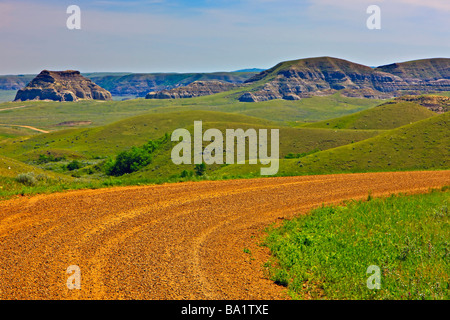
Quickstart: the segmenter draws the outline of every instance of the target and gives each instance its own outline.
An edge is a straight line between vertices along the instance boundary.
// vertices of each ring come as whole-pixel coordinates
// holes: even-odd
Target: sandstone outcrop
[[[237,84],[220,81],[195,81],[185,86],[176,88],[168,90],[164,90],[156,92],[151,92],[147,94],[146,99],[168,99],[189,98],[202,96],[209,95],[222,92],[231,90],[237,88],[238,86]]]
[[[53,71],[43,70],[40,74],[35,77],[27,86],[19,90],[18,90],[14,101],[40,100],[69,101],[76,101],[80,99],[108,100],[112,100],[111,93],[93,82],[89,79],[81,75],[79,71],[72,70],[60,71]]]
[[[413,102],[422,105],[430,110],[440,114],[440,113],[444,113],[450,111],[450,98],[445,96],[433,95],[421,95],[417,96],[413,95],[406,95],[401,97],[394,99],[394,101],[404,101]]]
[[[253,86],[253,90],[243,93],[238,100],[245,102],[254,102],[281,99],[289,100],[321,95],[329,95],[339,91],[342,95],[352,97],[385,99],[400,96],[406,94],[418,94],[426,92],[446,91],[450,90],[450,59],[441,58],[420,60],[394,64],[373,68],[344,60],[330,57],[320,57],[283,62],[249,79],[245,83]]]

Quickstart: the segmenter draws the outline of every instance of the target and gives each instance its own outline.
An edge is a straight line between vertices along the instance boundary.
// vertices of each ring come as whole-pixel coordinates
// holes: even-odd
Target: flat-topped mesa
[[[58,71],[43,70],[25,87],[19,90],[18,91],[14,101],[41,100],[68,101],[76,101],[80,99],[93,100],[112,100],[111,93],[93,82],[89,79],[81,75],[79,71],[74,70]]]

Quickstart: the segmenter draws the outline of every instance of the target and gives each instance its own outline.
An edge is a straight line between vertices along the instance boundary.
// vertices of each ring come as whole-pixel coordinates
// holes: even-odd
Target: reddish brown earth
[[[265,276],[263,264],[270,258],[267,249],[259,245],[264,234],[264,227],[305,212],[322,204],[338,203],[345,199],[365,199],[370,191],[373,196],[389,195],[393,193],[416,193],[450,184],[450,171],[423,172],[371,173],[254,179],[250,180],[209,181],[133,187],[123,187],[95,190],[84,190],[16,199],[0,202],[0,299],[286,299],[286,289],[276,285]],[[69,290],[66,286],[67,277],[66,270],[69,265],[78,265],[81,269],[81,289]],[[243,252],[247,247],[251,253]]]

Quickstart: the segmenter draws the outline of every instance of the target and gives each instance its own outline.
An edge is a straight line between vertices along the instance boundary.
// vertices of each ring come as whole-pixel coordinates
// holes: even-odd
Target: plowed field
[[[0,202],[0,299],[286,299],[285,288],[276,285],[265,277],[263,263],[269,259],[267,248],[259,246],[265,227],[309,210],[323,204],[338,203],[345,199],[366,199],[369,192],[374,196],[388,195],[399,192],[416,193],[450,184],[450,171],[370,173],[216,181],[192,182],[134,187],[122,187],[94,190],[83,190],[21,198]],[[81,268],[81,289],[69,290],[66,285],[68,275],[66,270],[72,264]]]

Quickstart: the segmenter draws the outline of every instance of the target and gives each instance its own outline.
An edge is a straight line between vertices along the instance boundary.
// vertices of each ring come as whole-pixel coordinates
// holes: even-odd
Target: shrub
[[[146,165],[150,164],[151,160],[151,155],[145,149],[137,147],[132,147],[132,149],[128,151],[124,151],[118,154],[115,161],[110,166],[107,173],[110,175],[119,176],[127,173],[131,173],[138,170]]]
[[[25,185],[32,186],[33,186],[37,183],[37,179],[35,177],[33,172],[30,172],[26,173],[21,173],[17,175],[16,180],[16,181]]]
[[[196,164],[195,167],[195,171],[196,175],[200,176],[204,175],[204,174],[206,170],[206,164],[204,163],[200,163],[202,164]]]
[[[50,177],[45,174],[41,173],[42,174],[38,174],[36,177],[36,180],[39,181],[47,181],[51,179]]]
[[[188,177],[192,177],[194,173],[193,171],[188,170],[184,170],[182,171],[180,176],[183,178]]]
[[[52,154],[47,155],[43,154],[40,154],[38,160],[37,159],[37,164],[44,164],[50,162],[56,162],[64,160],[66,160],[66,156],[56,157]]]
[[[306,156],[320,151],[320,149],[316,149],[318,148],[311,150],[307,152],[301,153],[293,153],[291,152],[286,155],[285,154],[285,159],[292,159],[301,158]]]
[[[71,171],[78,169],[79,169],[83,166],[82,165],[78,160],[74,160],[68,164],[67,167],[68,170]]]
[[[168,141],[170,135],[166,134],[163,137],[155,141],[150,141],[141,147],[134,146],[129,150],[120,152],[117,156],[115,160],[109,159],[105,162],[104,166],[106,174],[114,176],[118,176],[129,173],[135,172],[151,163],[152,159],[151,154],[157,149],[164,143]]]

